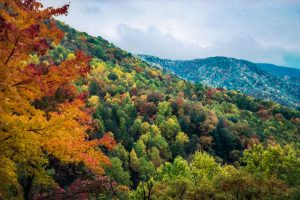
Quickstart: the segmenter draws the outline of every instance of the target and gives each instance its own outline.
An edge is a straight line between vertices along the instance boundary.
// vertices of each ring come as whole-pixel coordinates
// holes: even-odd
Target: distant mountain
[[[256,63],[256,65],[258,68],[271,74],[279,77],[283,77],[288,76],[293,79],[300,81],[300,69],[297,69],[288,67],[284,67],[271,64],[265,63]]]
[[[215,87],[219,87],[231,90],[238,90],[246,94],[259,98],[267,100],[272,100],[281,104],[294,107],[300,107],[300,70],[289,68],[279,67],[275,65],[267,64],[258,64],[243,60],[225,57],[212,57],[203,59],[187,60],[171,60],[145,55],[138,55],[145,61],[169,71],[181,77],[191,81]]]

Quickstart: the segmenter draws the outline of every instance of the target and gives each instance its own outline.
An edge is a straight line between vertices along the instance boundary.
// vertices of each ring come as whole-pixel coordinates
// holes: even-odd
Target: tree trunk
[[[29,197],[33,181],[34,177],[32,174],[31,176],[29,176],[25,178],[21,181],[21,183],[23,190],[23,196],[25,200],[29,200]]]

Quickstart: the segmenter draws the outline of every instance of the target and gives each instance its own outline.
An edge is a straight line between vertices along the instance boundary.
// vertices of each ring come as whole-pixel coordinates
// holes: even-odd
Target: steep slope
[[[221,163],[240,165],[240,160],[244,151],[260,143],[265,145],[277,143],[281,145],[293,144],[296,148],[300,148],[300,112],[272,102],[263,101],[243,94],[239,92],[213,88],[187,81],[175,75],[163,72],[160,68],[154,67],[122,50],[100,37],[96,38],[77,31],[58,22],[59,26],[66,34],[60,45],[55,48],[49,53],[55,63],[70,57],[74,51],[81,50],[92,57],[91,70],[88,77],[77,81],[76,86],[78,90],[86,94],[84,97],[88,103],[97,130],[92,130],[90,134],[99,138],[107,132],[113,135],[118,144],[114,150],[107,151],[107,155],[111,158],[112,166],[105,171],[111,180],[132,189],[132,199],[144,199],[147,192],[151,190],[148,195],[157,195],[157,199],[163,198],[159,195],[166,195],[164,199],[171,199],[181,193],[171,186],[177,186],[176,169],[182,165],[186,166],[184,170],[192,169],[196,170],[198,166],[189,165],[187,160],[207,159],[199,163],[212,163],[203,170],[214,170],[209,167],[216,166],[219,170]],[[182,183],[190,195],[199,194],[199,185],[192,186],[191,176],[187,175]],[[213,189],[208,192],[200,192],[206,195],[223,195],[223,199],[233,199],[233,190],[223,191],[222,186],[221,189]],[[119,198],[124,195],[121,199],[127,199],[126,190],[113,190],[106,190],[111,196],[115,195]],[[163,175],[171,178],[168,183],[157,175],[169,172],[175,175]],[[227,178],[222,178],[217,184],[228,184],[233,187],[237,185],[224,182]],[[197,151],[205,151],[211,155],[196,153]],[[171,166],[174,161],[174,170],[168,170]],[[183,193],[185,199],[189,199],[188,194]],[[229,167],[223,169],[225,176]],[[159,193],[169,188],[170,192]],[[269,182],[259,188],[268,187]],[[249,171],[248,178],[253,175]],[[250,195],[257,195],[253,191]],[[230,170],[231,175],[236,173]],[[256,73],[261,73],[258,69]]]
[[[262,70],[263,66],[252,63],[248,61],[224,57],[215,57],[185,61],[175,61],[144,55],[139,56],[144,60],[162,67],[173,72],[181,77],[191,81],[204,84],[215,87],[219,87],[232,90],[238,90],[249,95],[267,100],[272,100],[284,105],[296,107],[300,107],[300,83],[295,80],[296,73],[294,77],[285,76],[279,76],[278,74],[282,72],[281,68],[275,72],[274,67],[270,70],[269,68]]]
[[[89,96],[98,96],[101,105],[96,109],[95,117],[103,122],[103,130],[113,132],[117,140],[123,143],[125,147],[131,149],[141,133],[135,132],[132,128],[137,119],[146,123],[155,124],[162,129],[162,135],[170,140],[170,146],[175,137],[177,132],[170,136],[165,135],[162,123],[172,118],[179,125],[178,130],[183,130],[189,137],[193,136],[209,135],[213,136],[213,132],[217,130],[219,126],[225,126],[231,134],[236,134],[238,145],[230,148],[243,150],[246,141],[240,142],[241,137],[245,138],[258,137],[262,142],[270,136],[283,144],[291,142],[299,143],[299,125],[296,119],[300,117],[300,112],[280,105],[273,102],[263,101],[243,94],[239,92],[220,89],[216,89],[186,81],[174,75],[162,72],[159,68],[154,67],[133,56],[129,53],[118,48],[100,37],[94,38],[85,33],[80,33],[65,25],[59,24],[60,28],[66,32],[66,37],[61,41],[63,52],[68,52],[80,49],[93,57],[91,64],[93,68],[89,78],[78,83],[78,87],[88,92]],[[260,75],[266,75],[252,64],[246,61],[238,61],[234,59],[222,58],[215,59],[204,60],[206,64],[210,62],[217,66],[225,62],[223,69],[213,69],[212,76],[216,79],[228,83],[224,77],[232,74],[241,68],[245,77],[249,73]],[[227,160],[229,155],[221,153],[223,146],[215,143],[212,147],[214,154],[220,155]],[[165,61],[171,69],[181,70],[178,74],[184,76],[181,66],[176,65],[177,61]],[[238,131],[233,127],[243,125],[247,134],[240,130]],[[243,67],[230,67],[229,62],[238,63],[237,65]],[[163,105],[171,111],[162,114]],[[279,119],[284,121],[282,126],[277,125]],[[268,131],[271,122],[276,124]],[[254,79],[246,82],[253,82],[257,84]],[[257,91],[254,86],[250,90]],[[100,55],[97,49],[102,49]],[[195,65],[201,60],[195,60]],[[179,153],[174,153],[173,158]],[[57,57],[64,57],[63,54]],[[233,81],[227,84],[232,85]],[[235,77],[236,82],[239,77]]]

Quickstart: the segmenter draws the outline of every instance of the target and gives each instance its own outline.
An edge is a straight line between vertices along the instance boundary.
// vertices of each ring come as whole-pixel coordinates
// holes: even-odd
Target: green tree
[[[119,78],[117,74],[113,72],[109,73],[107,77],[111,80],[114,81],[119,79],[117,78]]]
[[[150,152],[150,156],[149,154],[151,161],[155,167],[156,168],[160,166],[163,162],[163,160],[161,159],[159,150],[155,147],[153,147]]]
[[[193,155],[192,160],[192,161],[190,165],[191,167],[191,171],[193,175],[194,179],[199,181],[203,179],[211,179],[222,171],[222,166],[221,168],[220,164],[216,163],[213,157],[204,152],[197,152]]]
[[[287,145],[283,147],[279,145],[269,146],[265,148],[260,144],[249,150],[246,150],[242,159],[241,159],[246,165],[244,168],[246,171],[252,174],[261,176],[266,178],[270,178],[274,176],[282,180],[291,186],[300,186],[300,166],[299,151],[290,145]]]
[[[157,169],[158,173],[157,177],[158,181],[154,189],[157,198],[160,199],[186,199],[186,194],[189,188],[192,187],[192,174],[189,166],[186,160],[179,156],[174,160],[173,164],[167,162],[163,165]]]
[[[139,158],[138,163],[138,170],[140,177],[142,181],[146,181],[150,179],[149,178],[155,174],[155,168],[153,164],[144,157],[140,157],[142,158]]]
[[[112,157],[111,159],[110,157],[111,164],[112,165],[105,168],[106,173],[112,180],[117,182],[118,183],[123,185],[130,186],[131,184],[130,180],[130,176],[128,172],[124,170],[124,169],[122,165],[122,161],[117,157]]]
[[[175,137],[177,134],[181,129],[176,117],[174,116],[172,117],[171,117],[167,120],[161,123],[159,127],[163,136],[168,140],[170,141],[174,141]]]
[[[172,112],[172,108],[168,102],[167,101],[163,101],[158,104],[157,110],[158,110],[157,114],[156,121],[158,124],[162,123],[165,119],[171,116]]]

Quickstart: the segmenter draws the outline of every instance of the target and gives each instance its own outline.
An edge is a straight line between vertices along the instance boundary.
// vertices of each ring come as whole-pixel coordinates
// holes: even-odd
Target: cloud
[[[131,0],[126,1],[120,0],[111,1],[107,0],[41,0],[47,5],[57,6],[72,1],[68,17],[57,17],[77,29],[95,36],[99,35],[125,49],[134,53],[145,53],[167,58],[180,59],[187,59],[211,56],[228,56],[245,59],[256,62],[268,62],[280,65],[285,65],[300,68],[300,36],[300,0],[276,0],[272,1],[266,0],[255,1],[239,0],[232,1],[216,0],[212,1],[206,0],[153,0],[149,1]]]
[[[291,49],[276,45],[265,45],[261,42],[257,40],[253,37],[249,35],[240,34],[233,36],[229,41],[220,41],[215,43],[214,45],[204,49],[205,56],[211,56],[216,55],[232,57],[249,60],[253,62],[268,63],[273,63],[279,65],[294,67],[300,68],[300,48],[295,48]]]
[[[99,6],[85,6],[87,7],[83,8],[83,12],[84,12],[88,14],[95,14],[101,11],[100,10],[98,7]]]
[[[226,56],[249,60],[253,62],[262,62],[275,63],[286,66],[299,66],[300,56],[300,49],[289,50],[278,46],[265,46],[249,35],[243,34],[236,35],[226,41],[217,41],[209,47],[202,47],[197,44],[178,40],[173,35],[162,33],[157,27],[153,26],[145,30],[135,28],[125,24],[119,24],[116,28],[116,35],[118,36],[115,42],[116,45],[133,53],[138,54],[140,53],[152,55],[170,59],[188,59],[201,58],[213,56]]]
[[[193,58],[201,48],[197,45],[186,42],[179,41],[179,40],[174,38],[171,34],[165,34],[158,30],[156,27],[152,26],[145,30],[134,28],[124,24],[121,24],[116,27],[118,37],[115,42],[117,45],[134,53],[141,53],[159,56],[162,57],[174,59],[182,59]]]

